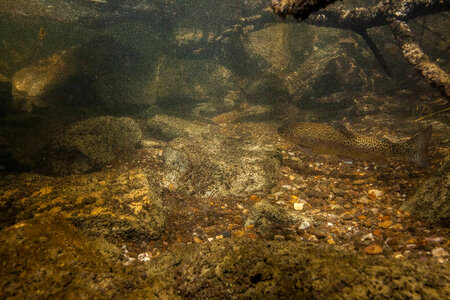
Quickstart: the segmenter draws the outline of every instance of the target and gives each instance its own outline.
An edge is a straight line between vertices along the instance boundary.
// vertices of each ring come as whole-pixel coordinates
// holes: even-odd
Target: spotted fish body
[[[416,164],[421,167],[428,167],[430,164],[430,159],[428,153],[428,146],[431,135],[432,128],[430,126],[406,142],[397,144],[385,139],[378,139],[361,135],[354,134],[344,128],[337,128],[324,124],[318,123],[296,122],[291,122],[281,126],[278,130],[281,136],[287,140],[302,147],[310,149],[316,153],[321,154],[336,155],[341,157],[368,160],[384,162],[390,159],[406,159]]]

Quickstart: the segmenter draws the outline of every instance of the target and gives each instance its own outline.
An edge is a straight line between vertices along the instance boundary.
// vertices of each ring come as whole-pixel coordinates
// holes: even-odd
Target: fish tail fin
[[[431,163],[430,157],[428,151],[429,146],[432,133],[432,126],[430,125],[409,140],[408,143],[414,146],[414,151],[410,157],[411,161],[421,167],[429,167]]]

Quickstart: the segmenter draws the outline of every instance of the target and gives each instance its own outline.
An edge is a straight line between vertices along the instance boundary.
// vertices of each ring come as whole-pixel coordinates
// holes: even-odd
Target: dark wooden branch
[[[426,78],[428,82],[439,90],[448,98],[450,98],[450,79],[449,75],[433,62],[428,57],[420,48],[418,44],[417,44],[409,27],[405,21],[397,20],[390,24],[391,29],[398,44],[401,49],[404,56],[408,61],[422,76]]]
[[[368,34],[366,29],[362,29],[364,30],[357,31],[362,37],[365,41],[367,45],[371,50],[380,66],[389,77],[392,77],[392,72],[386,61],[379,51],[379,50],[376,45],[373,41]]]
[[[450,10],[450,1],[446,0],[383,0],[373,7],[365,8],[355,8],[347,10],[324,9],[318,14],[309,17],[306,23],[318,26],[348,29],[357,31],[366,28],[376,27],[388,25],[395,20],[406,21],[421,16]]]
[[[296,20],[304,20],[308,18],[311,13],[327,6],[337,0],[271,0],[270,6],[274,13],[284,19],[289,15],[293,16]]]

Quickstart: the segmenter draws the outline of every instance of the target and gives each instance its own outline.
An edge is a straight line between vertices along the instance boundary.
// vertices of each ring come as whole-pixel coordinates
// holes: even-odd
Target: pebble
[[[340,217],[344,220],[350,220],[354,218],[355,216],[356,215],[350,212],[347,212],[343,213]]]
[[[363,250],[368,254],[378,254],[382,252],[382,247],[380,245],[376,244],[373,244],[368,246]]]
[[[392,225],[392,220],[386,220],[386,221],[378,223],[378,227],[384,228],[388,228],[389,227]]]
[[[376,197],[374,198],[377,198],[383,195],[383,191],[376,189],[372,189],[368,191],[369,196],[371,194],[372,194]]]
[[[373,234],[371,233],[369,233],[361,237],[361,241],[369,240],[373,241],[374,239]]]
[[[304,203],[294,203],[294,210],[300,211],[303,210],[304,206]]]
[[[402,224],[398,223],[396,224],[394,224],[391,228],[397,231],[401,231],[405,229],[404,228]]]
[[[361,179],[357,179],[359,180],[354,180],[353,183],[355,185],[359,185],[364,184],[365,180]]]
[[[275,235],[274,238],[274,240],[285,240],[285,237],[281,235]]]
[[[310,228],[310,223],[306,221],[305,221],[301,223],[299,227],[300,230],[304,230],[308,228],[309,226]]]
[[[370,202],[370,201],[367,197],[363,196],[361,198],[357,200],[357,203],[364,204],[369,204]]]
[[[151,260],[151,256],[146,252],[142,253],[141,252],[138,256],[138,260],[140,261],[147,262],[145,261],[149,261]]]
[[[325,238],[327,236],[327,232],[325,230],[318,228],[311,228],[309,231],[309,233],[314,235],[318,237],[319,238]]]
[[[404,257],[400,252],[396,252],[393,254],[393,258],[398,259],[404,258]]]
[[[435,243],[439,243],[443,241],[444,241],[444,237],[426,237],[425,240],[429,242]]]
[[[203,241],[199,238],[196,236],[194,236],[194,242],[197,243],[202,243]]]
[[[447,257],[449,254],[446,250],[441,247],[437,248],[436,248],[431,251],[433,256],[436,257]]]
[[[331,245],[337,244],[336,243],[331,236],[328,236],[326,240],[327,243]]]

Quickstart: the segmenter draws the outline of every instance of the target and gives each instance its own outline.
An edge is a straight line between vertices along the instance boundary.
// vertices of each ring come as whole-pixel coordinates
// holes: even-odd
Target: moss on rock
[[[77,175],[60,178],[54,178],[30,174],[23,174],[16,176],[7,176],[2,179],[0,197],[0,210],[10,217],[2,220],[1,228],[46,212],[58,213],[66,218],[85,233],[90,236],[102,236],[111,240],[122,239],[139,241],[158,238],[164,226],[164,218],[162,210],[162,202],[157,188],[150,184],[145,173],[139,170],[120,171],[113,170],[85,175]]]
[[[109,116],[91,118],[74,124],[64,132],[58,135],[51,141],[50,150],[49,161],[47,165],[43,166],[43,170],[48,169],[48,173],[58,175],[63,175],[77,173],[84,173],[98,169],[116,161],[123,156],[132,152],[140,143],[142,135],[138,125],[133,119],[122,117],[118,118]]]
[[[72,225],[63,218],[47,213],[33,219],[24,221],[5,229],[0,232],[0,259],[1,263],[0,274],[0,298],[17,299],[28,299],[35,298],[39,299],[58,298],[74,299],[113,298],[119,293],[124,296],[135,283],[134,276],[117,262],[120,257],[120,250],[104,241],[93,243],[84,236]]]

